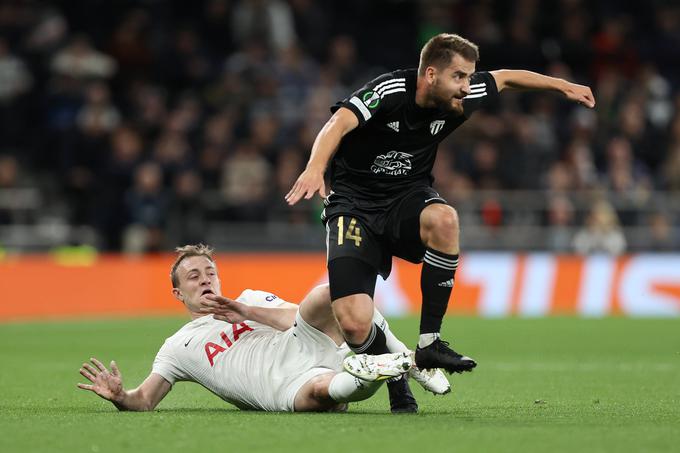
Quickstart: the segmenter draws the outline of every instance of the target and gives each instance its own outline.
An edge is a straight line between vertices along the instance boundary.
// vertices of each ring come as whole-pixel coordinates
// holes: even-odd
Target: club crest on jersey
[[[380,95],[377,93],[373,91],[369,91],[363,94],[362,100],[366,107],[373,109],[377,107],[379,105],[380,99]]]
[[[445,123],[445,120],[435,120],[430,123],[430,131],[433,136],[437,134],[443,127]]]
[[[405,175],[409,173],[412,168],[412,165],[410,159],[412,155],[407,153],[395,151],[390,151],[384,155],[378,155],[375,159],[374,163],[371,167],[371,171],[377,174],[383,174],[395,176]]]

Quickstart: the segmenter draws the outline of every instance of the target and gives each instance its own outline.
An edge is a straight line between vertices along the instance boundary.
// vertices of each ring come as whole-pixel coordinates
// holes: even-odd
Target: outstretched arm
[[[359,121],[352,111],[344,107],[337,110],[320,131],[313,145],[310,158],[304,171],[299,177],[285,198],[289,205],[295,205],[301,198],[311,199],[317,191],[322,197],[326,197],[324,181],[324,173],[331,158],[336,151],[343,137],[359,125]]]
[[[563,93],[568,99],[590,108],[595,107],[595,100],[590,87],[569,82],[563,79],[556,78],[525,70],[497,70],[490,72],[494,78],[499,92],[505,89],[520,89],[549,90]]]
[[[110,362],[111,372],[96,358],[91,358],[92,365],[84,363],[80,370],[80,374],[89,380],[92,384],[77,383],[78,388],[94,392],[102,398],[112,402],[120,411],[148,411],[153,410],[172,388],[171,384],[158,374],[151,373],[140,386],[131,390],[124,390],[122,382],[122,376],[115,362]]]

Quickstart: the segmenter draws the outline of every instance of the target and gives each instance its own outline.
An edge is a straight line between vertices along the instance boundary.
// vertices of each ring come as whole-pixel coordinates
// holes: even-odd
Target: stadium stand
[[[62,246],[87,245],[101,250],[140,253],[168,250],[181,243],[205,241],[223,250],[324,249],[324,231],[319,222],[320,200],[289,208],[282,199],[303,167],[315,136],[329,115],[329,106],[371,77],[393,68],[416,66],[419,46],[434,33],[458,32],[481,45],[480,69],[523,68],[569,78],[593,87],[598,104],[594,112],[571,105],[556,96],[540,94],[504,95],[500,107],[480,115],[442,144],[435,170],[436,188],[460,210],[464,249],[546,250],[569,253],[679,250],[680,244],[680,108],[680,7],[672,2],[556,1],[385,1],[277,0],[129,1],[78,0],[57,2],[17,0],[0,4],[0,247],[12,251],[42,251]]]

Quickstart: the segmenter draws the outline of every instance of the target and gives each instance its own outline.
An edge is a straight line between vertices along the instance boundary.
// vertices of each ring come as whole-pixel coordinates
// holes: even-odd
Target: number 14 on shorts
[[[356,247],[359,247],[362,239],[360,228],[355,224],[357,223],[355,218],[351,218],[345,232],[344,227],[345,221],[343,216],[338,217],[338,245],[340,246],[344,244],[345,239],[349,241],[353,240]]]

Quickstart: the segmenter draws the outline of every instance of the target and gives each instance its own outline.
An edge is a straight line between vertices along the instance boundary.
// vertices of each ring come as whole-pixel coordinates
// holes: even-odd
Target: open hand
[[[78,383],[77,386],[82,389],[91,391],[105,399],[114,402],[122,400],[125,393],[123,388],[122,377],[115,361],[111,361],[110,365],[111,369],[110,373],[100,361],[95,358],[90,359],[94,367],[88,363],[84,363],[80,370],[80,374],[93,383],[87,384]]]
[[[305,199],[311,199],[317,191],[324,199],[326,196],[325,185],[323,173],[309,168],[300,175],[285,198],[289,205],[294,205],[304,196]]]
[[[242,303],[225,297],[212,294],[208,294],[203,298],[200,301],[202,307],[200,310],[201,313],[209,314],[213,314],[214,318],[220,320],[228,322],[233,324],[240,323],[248,319],[248,305]]]

